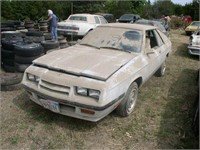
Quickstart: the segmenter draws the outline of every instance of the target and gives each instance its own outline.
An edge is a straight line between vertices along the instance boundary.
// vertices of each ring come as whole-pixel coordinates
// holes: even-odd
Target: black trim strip
[[[53,101],[61,102],[63,104],[74,106],[76,106],[84,108],[91,109],[97,111],[101,111],[106,109],[111,106],[115,103],[122,99],[125,95],[125,93],[124,93],[117,98],[112,101],[104,106],[100,107],[88,105],[78,103],[74,102],[66,101],[68,100],[57,99],[53,97],[45,95],[39,92],[28,87],[24,85],[23,86],[27,91],[36,93],[37,95],[46,99],[55,100]]]

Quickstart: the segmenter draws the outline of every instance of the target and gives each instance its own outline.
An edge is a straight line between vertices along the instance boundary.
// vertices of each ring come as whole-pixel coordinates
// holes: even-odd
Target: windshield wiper
[[[130,53],[132,52],[121,49],[113,47],[99,47],[102,48],[106,48],[116,50],[126,52]]]
[[[81,44],[79,45],[83,45],[96,48],[99,49],[99,48],[93,45],[88,44],[84,43],[85,44]]]

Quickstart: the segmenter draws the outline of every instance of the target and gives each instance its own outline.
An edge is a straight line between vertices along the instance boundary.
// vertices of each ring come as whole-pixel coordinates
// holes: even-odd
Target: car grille
[[[192,49],[191,52],[196,54],[200,54],[200,50],[194,49]]]
[[[68,86],[59,85],[54,83],[49,82],[42,80],[41,81],[39,84],[40,88],[44,89],[48,91],[55,92],[59,94],[69,95],[70,89],[70,87]]]

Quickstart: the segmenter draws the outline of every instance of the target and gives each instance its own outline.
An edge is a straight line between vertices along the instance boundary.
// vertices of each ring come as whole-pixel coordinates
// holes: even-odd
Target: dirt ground
[[[199,139],[194,136],[192,129],[193,106],[195,98],[198,92],[197,75],[197,71],[199,67],[199,58],[194,56],[189,55],[187,48],[189,38],[182,30],[172,30],[170,36],[173,46],[173,51],[167,62],[166,76],[160,78],[154,76],[139,90],[139,98],[134,111],[129,117],[123,118],[117,116],[115,112],[113,112],[102,120],[96,123],[94,123],[57,114],[49,111],[31,101],[23,89],[20,89],[12,91],[1,91],[1,112],[0,110],[1,118],[0,117],[1,136],[0,141],[1,145],[1,149],[70,149],[103,149],[107,150],[112,149],[182,149],[198,149]]]

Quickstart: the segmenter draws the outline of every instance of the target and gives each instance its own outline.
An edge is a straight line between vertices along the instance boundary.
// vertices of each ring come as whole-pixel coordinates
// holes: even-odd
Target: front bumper
[[[44,101],[50,100],[59,104],[59,111],[53,111],[54,112],[64,115],[68,116],[85,120],[94,122],[98,121],[103,118],[115,109],[119,104],[124,97],[125,94],[120,95],[118,98],[112,101],[104,106],[100,107],[95,106],[87,105],[82,104],[68,101],[55,98],[56,97],[51,97],[43,94],[28,87],[24,86],[25,89],[30,97],[31,100],[40,105],[44,107],[44,104],[41,102]],[[83,110],[94,112],[91,114],[89,114],[82,111]],[[48,109],[50,110],[52,111],[52,109]]]
[[[188,48],[190,54],[193,55],[199,55],[200,57],[200,47],[196,47],[191,45],[189,45]]]

